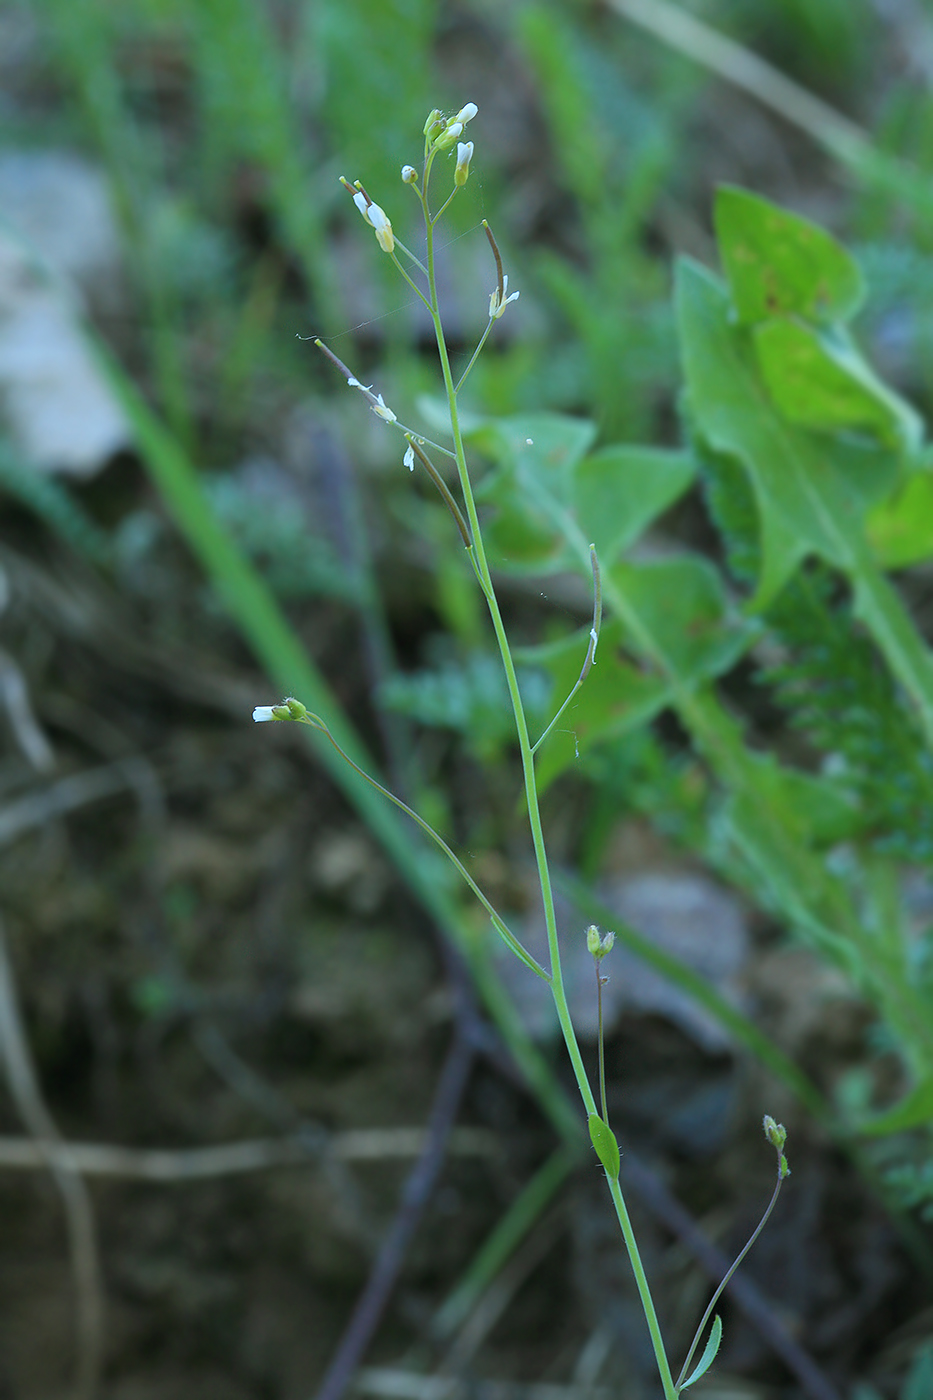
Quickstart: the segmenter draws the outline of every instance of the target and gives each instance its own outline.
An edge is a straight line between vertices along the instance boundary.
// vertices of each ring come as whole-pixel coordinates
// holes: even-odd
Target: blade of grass
[[[933,215],[933,197],[921,171],[879,150],[865,130],[786,76],[756,54],[668,0],[608,0],[614,12],[654,34],[658,39],[744,92],[790,124],[798,128],[853,173],[861,183],[894,195],[927,220]]]
[[[432,1331],[439,1340],[445,1340],[460,1327],[486,1289],[524,1238],[571,1170],[574,1158],[563,1148],[558,1148],[544,1163],[520,1192],[494,1227],[433,1319]]]

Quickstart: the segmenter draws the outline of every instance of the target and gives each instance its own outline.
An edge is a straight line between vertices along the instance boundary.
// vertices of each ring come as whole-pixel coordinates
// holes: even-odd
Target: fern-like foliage
[[[853,614],[852,604],[836,577],[822,564],[811,563],[797,573],[765,615],[770,640],[781,659],[761,666],[758,676],[796,728],[803,732],[821,763],[822,772],[853,798],[861,817],[861,838],[873,849],[905,861],[924,862],[933,857],[933,757],[925,746],[900,691]],[[757,508],[741,468],[734,462],[703,455],[703,473],[709,510],[722,537],[728,565],[738,584],[748,588],[756,576],[758,560]]]

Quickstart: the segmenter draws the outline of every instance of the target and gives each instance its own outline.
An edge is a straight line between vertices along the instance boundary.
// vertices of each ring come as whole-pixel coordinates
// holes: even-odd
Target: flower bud
[[[295,720],[300,720],[306,718],[308,714],[306,706],[300,701],[293,697],[287,697],[284,703],[288,710],[291,718]]]
[[[434,145],[437,150],[447,150],[451,148],[463,131],[463,124],[458,122],[454,122],[443,129],[439,135],[435,138]]]
[[[380,247],[387,253],[391,253],[394,248],[394,237],[391,224],[382,208],[369,199],[364,190],[360,189],[353,196],[354,202],[367,223],[374,228]]]
[[[768,1142],[780,1153],[786,1143],[787,1132],[783,1125],[776,1122],[774,1118],[766,1114],[763,1119],[763,1129]]]
[[[403,183],[408,184],[414,184],[418,179],[418,173],[414,166],[408,165],[404,165],[401,170],[401,178]]]
[[[423,127],[423,133],[426,137],[433,126],[441,121],[442,115],[439,109],[433,109],[428,116]]]
[[[454,182],[456,186],[463,186],[467,181],[469,173],[469,167],[475,144],[471,141],[464,143],[459,141],[457,149],[457,162],[454,174]]]
[[[600,948],[600,936],[598,928],[594,925],[590,925],[586,931],[587,951],[594,956],[598,956]]]

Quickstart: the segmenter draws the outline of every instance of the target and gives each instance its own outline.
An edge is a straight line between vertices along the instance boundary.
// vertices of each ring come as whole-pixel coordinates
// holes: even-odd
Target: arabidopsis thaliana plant
[[[490,319],[499,319],[503,314],[508,304],[518,299],[520,294],[517,290],[508,295],[508,274],[503,276],[503,284],[501,296],[497,287],[490,296],[490,302],[489,315]]]

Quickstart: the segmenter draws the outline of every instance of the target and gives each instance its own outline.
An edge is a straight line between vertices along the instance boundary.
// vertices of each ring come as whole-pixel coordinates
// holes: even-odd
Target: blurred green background
[[[919,0],[729,0],[431,4],[413,0],[39,0],[0,8],[0,498],[4,755],[0,764],[2,907],[27,1046],[60,1131],[71,1141],[183,1149],[284,1135],[312,1165],[179,1186],[103,1177],[68,1215],[87,1314],[75,1229],[93,1218],[105,1311],[101,1392],[116,1397],[308,1396],[319,1384],[394,1211],[411,1153],[385,1137],[372,1162],[347,1167],[340,1134],[423,1126],[449,1034],[451,995],[428,888],[450,897],[444,877],[406,851],[401,829],[289,736],[251,730],[249,712],[294,685],[354,724],[392,782],[462,848],[502,906],[526,914],[530,896],[504,705],[477,594],[429,487],[403,469],[398,442],[313,348],[316,335],[409,421],[431,424],[439,388],[429,326],[337,181],[360,179],[413,248],[420,235],[399,167],[419,160],[425,114],[477,102],[471,175],[445,226],[439,277],[455,371],[482,332],[495,275],[481,221],[494,227],[517,302],[497,327],[464,396],[475,418],[552,410],[594,421],[599,442],[679,446],[684,409],[670,285],[678,254],[716,264],[711,213],[717,183],[743,185],[826,226],[856,251],[871,293],[854,329],[881,375],[928,417],[933,295],[933,21]],[[540,1195],[513,1260],[457,1333],[441,1305],[552,1148],[561,1060],[503,1011],[499,1029],[538,1084],[537,1100],[481,1055],[460,1113],[486,1146],[453,1150],[368,1361],[362,1393],[431,1398],[430,1373],[516,1385],[516,1394],[652,1396],[637,1316],[587,1168],[574,1169],[557,1205]],[[799,1202],[759,1248],[759,1281],[823,1369],[823,1391],[739,1320],[708,1397],[929,1397],[922,1347],[931,1325],[928,1225],[884,1211],[880,1160],[856,1168],[802,1112]],[[703,1045],[654,1002],[616,1029],[610,1054],[630,1141],[725,1249],[738,1244],[766,1184],[753,1135],[762,1111],[793,1112],[787,1077],[720,1043]],[[591,881],[651,871],[691,877],[718,853],[707,776],[674,718],[629,733],[547,794],[556,860]],[[44,1136],[16,1084],[9,1040],[3,1117],[0,1395],[48,1397],[68,1387],[76,1316],[86,1396],[95,1388],[94,1321],[71,1303],[64,1217],[44,1175],[14,1172],[16,1135]],[[774,962],[781,929],[752,916],[744,1002],[786,1060],[804,1068],[829,1099],[894,1098],[901,1087],[882,1025],[853,989],[817,963]],[[504,593],[516,643],[561,642],[590,607],[578,580],[509,580]],[[674,1338],[687,1331],[702,1288],[668,1219],[646,1205],[640,1221]],[[794,761],[803,747],[787,716],[746,670],[729,682],[755,741]],[[721,551],[699,491],[691,491],[646,539],[646,558],[687,546],[720,561]],[[907,795],[918,920],[927,922],[928,776]],[[901,580],[921,630],[929,623],[928,569],[923,560]],[[908,1191],[927,1201],[923,1149],[911,1158]],[[548,688],[529,666],[528,705],[546,713]]]

